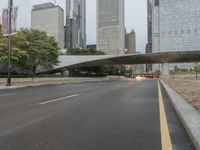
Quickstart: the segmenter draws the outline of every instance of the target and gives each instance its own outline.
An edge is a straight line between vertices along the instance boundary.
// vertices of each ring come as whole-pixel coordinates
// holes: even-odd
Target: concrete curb
[[[200,150],[200,113],[191,105],[177,92],[168,85],[162,81],[161,80],[162,85],[163,85],[174,108],[184,126],[192,141],[194,145],[197,150]]]

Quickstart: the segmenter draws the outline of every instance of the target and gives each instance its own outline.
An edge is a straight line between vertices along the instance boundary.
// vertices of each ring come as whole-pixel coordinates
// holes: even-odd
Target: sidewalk
[[[0,78],[0,89],[13,89],[17,88],[30,87],[46,85],[55,85],[59,84],[76,83],[94,82],[102,82],[118,80],[118,77],[116,76],[106,76],[108,77],[103,77],[85,78],[74,78],[69,77],[57,78],[34,78],[34,80],[31,78],[13,78],[12,81],[12,86],[8,87],[7,85],[6,87],[6,78]],[[128,80],[124,77],[120,77],[120,80]]]
[[[200,150],[200,112],[195,108],[182,96],[167,84],[165,82],[161,81],[168,95],[175,110],[184,126],[190,137],[197,150]]]

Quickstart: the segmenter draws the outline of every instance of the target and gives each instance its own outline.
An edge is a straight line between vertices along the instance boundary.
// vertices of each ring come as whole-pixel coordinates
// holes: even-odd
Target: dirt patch
[[[169,80],[164,79],[165,83],[166,82],[173,88],[187,99],[189,103],[190,103],[196,108],[199,110],[200,110],[200,79],[197,79],[189,77],[185,78],[181,77],[173,79],[167,79]]]

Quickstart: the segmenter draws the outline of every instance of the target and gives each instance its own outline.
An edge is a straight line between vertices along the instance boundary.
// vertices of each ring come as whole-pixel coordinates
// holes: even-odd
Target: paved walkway
[[[63,84],[70,83],[74,83],[91,82],[109,81],[116,80],[118,80],[118,76],[109,76],[105,77],[101,77],[85,78],[73,78],[67,77],[59,78],[61,77],[55,78],[33,78],[35,79],[29,78],[13,78],[12,81],[12,86],[8,87],[9,86],[5,86],[6,84],[7,79],[5,78],[0,78],[0,89],[8,89],[19,88],[32,86],[49,85]],[[119,79],[122,80],[130,80],[126,78],[121,76]]]

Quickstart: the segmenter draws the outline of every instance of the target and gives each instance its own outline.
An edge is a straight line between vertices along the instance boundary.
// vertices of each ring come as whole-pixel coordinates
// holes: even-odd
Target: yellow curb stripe
[[[173,150],[171,140],[169,131],[168,124],[167,120],[164,106],[163,99],[162,95],[159,81],[157,81],[158,85],[158,92],[159,102],[160,118],[160,124],[161,134],[162,150]]]

